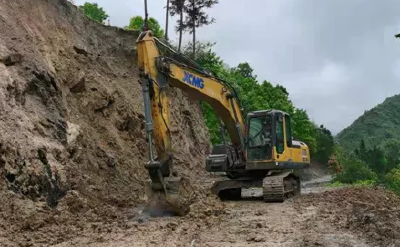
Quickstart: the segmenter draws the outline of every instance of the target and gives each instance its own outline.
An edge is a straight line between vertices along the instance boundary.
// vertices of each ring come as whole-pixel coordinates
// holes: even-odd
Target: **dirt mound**
[[[344,188],[317,194],[312,194],[303,197],[299,205],[313,205],[319,208],[318,217],[331,222],[339,229],[350,229],[361,236],[365,237],[373,244],[380,246],[400,246],[400,200],[398,196],[393,193],[381,188]]]
[[[86,18],[76,7],[63,0],[0,0],[0,177],[0,196],[7,199],[0,206],[0,242],[55,244],[74,234],[85,234],[85,231],[100,231],[114,229],[107,224],[116,225],[125,217],[118,208],[133,207],[146,201],[145,186],[147,172],[143,166],[147,156],[147,152],[141,94],[136,63],[135,43],[138,33],[102,25]],[[202,166],[205,153],[209,151],[209,140],[199,104],[188,100],[182,92],[171,89],[168,93],[171,97],[171,128],[176,160],[175,165],[179,175],[190,179],[193,183],[206,174]]]

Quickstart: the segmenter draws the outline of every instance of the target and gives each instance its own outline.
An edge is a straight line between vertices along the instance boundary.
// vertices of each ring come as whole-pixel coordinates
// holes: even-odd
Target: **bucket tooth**
[[[193,188],[190,183],[189,179],[178,177],[167,177],[169,178],[164,178],[165,190],[153,189],[154,187],[151,182],[149,182],[147,192],[148,190],[148,205],[146,206],[146,210],[150,215],[154,216],[175,215],[179,216],[183,216],[189,213],[190,209],[190,205],[194,202],[195,198],[195,194]]]

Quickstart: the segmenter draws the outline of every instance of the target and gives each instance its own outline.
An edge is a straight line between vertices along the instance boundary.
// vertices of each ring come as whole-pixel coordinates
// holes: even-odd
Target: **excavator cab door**
[[[273,117],[269,114],[264,114],[262,115],[255,115],[250,117],[248,121],[247,152],[247,159],[250,161],[254,161],[271,160],[272,156],[273,141],[275,137],[274,128]]]
[[[275,122],[275,133],[276,131],[275,139],[275,143],[276,155],[275,159],[278,161],[285,161],[292,160],[292,136],[290,116],[288,114],[281,112],[276,112],[274,116]]]
[[[278,154],[282,154],[285,150],[285,146],[284,144],[285,140],[284,129],[284,125],[283,116],[281,113],[277,113],[276,115],[275,113],[275,127],[276,137],[275,142],[276,146],[276,150]]]

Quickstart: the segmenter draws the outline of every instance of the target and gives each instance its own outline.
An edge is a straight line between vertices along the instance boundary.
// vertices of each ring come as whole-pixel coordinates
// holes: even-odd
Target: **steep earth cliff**
[[[134,206],[146,200],[144,187],[147,173],[143,166],[147,156],[147,145],[145,137],[141,92],[136,64],[135,41],[138,33],[102,25],[86,18],[76,7],[63,0],[0,0],[0,196],[2,200],[0,207],[0,242],[14,241],[28,243],[42,239],[46,243],[58,242],[69,235],[82,230],[87,223],[109,218],[118,223],[118,208]],[[173,140],[177,171],[193,179],[204,176],[203,159],[209,148],[209,137],[203,121],[200,107],[197,102],[191,102],[182,92],[170,89],[170,98]],[[35,231],[34,237],[26,234]],[[102,224],[92,226],[101,228]],[[72,228],[64,226],[73,224]]]

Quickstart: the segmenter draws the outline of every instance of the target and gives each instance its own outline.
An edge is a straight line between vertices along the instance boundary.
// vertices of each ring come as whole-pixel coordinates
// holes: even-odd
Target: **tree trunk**
[[[181,51],[182,39],[183,32],[182,28],[183,24],[183,7],[180,11],[180,17],[179,32],[179,45],[178,49],[179,53]]]
[[[193,39],[193,59],[195,59],[195,54],[196,50],[195,45],[196,47],[196,20],[197,16],[192,16],[192,23],[193,27],[192,25]],[[195,11],[194,11],[196,7],[196,5],[195,0],[191,0],[194,2],[192,2],[193,6],[193,13],[195,13]]]
[[[148,31],[148,9],[147,0],[144,0],[145,6],[145,16],[143,28],[142,32],[143,31]]]
[[[196,45],[196,33],[195,22],[193,25],[193,59],[195,59]]]
[[[166,20],[165,35],[165,39],[168,40],[168,34],[169,18],[169,14],[170,0],[167,0],[166,13]]]

